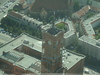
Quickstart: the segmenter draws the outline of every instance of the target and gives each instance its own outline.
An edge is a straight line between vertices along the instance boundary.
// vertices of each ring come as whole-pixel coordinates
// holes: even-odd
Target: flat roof
[[[30,44],[26,44],[29,48],[29,45],[31,46],[31,44],[34,44],[33,48],[37,48],[35,49],[39,52],[42,52],[42,40],[38,39],[35,38],[31,36],[26,34],[23,34],[13,40],[9,42],[3,46],[1,47],[0,52],[0,58],[1,58],[7,61],[12,63],[12,64],[20,67],[20,68],[34,72],[37,74],[40,73],[41,61],[41,60],[35,58],[20,52],[13,50],[16,48],[21,45],[22,45],[24,40],[29,41],[29,43]],[[84,57],[86,56],[73,52],[66,49],[63,49],[62,52],[63,58],[62,56],[63,67],[69,69],[72,67],[82,59],[86,58]]]
[[[9,55],[9,57],[7,54],[7,57],[5,56],[6,54],[1,55],[0,58],[13,64],[14,65],[15,65],[25,70],[28,70],[30,67],[31,69],[31,67],[32,65],[37,66],[38,66],[37,63],[39,63],[39,68],[37,69],[36,67],[32,67],[34,69],[40,72],[41,64],[40,65],[41,61],[40,60],[30,56],[23,53],[18,52],[14,50],[10,50],[10,52],[8,50],[8,53],[11,53],[13,54],[13,56]],[[18,56],[19,57],[21,56],[22,58],[19,59],[19,58],[14,58]],[[19,56],[17,55],[21,55]],[[33,71],[32,70],[32,72],[33,72]]]
[[[87,33],[89,37],[94,38],[95,33],[93,28],[92,23],[97,22],[95,21],[100,20],[100,13],[84,21],[83,24]]]
[[[52,27],[46,31],[52,35],[55,35],[59,33],[61,30],[57,29],[59,28]]]
[[[100,48],[100,46],[97,46],[97,42],[100,40],[93,39],[87,36],[84,35],[78,39],[80,40],[87,43],[99,48]]]
[[[9,51],[14,49],[23,44],[28,46],[29,47],[33,49],[35,49],[40,52],[42,52],[42,40],[36,38],[32,36],[25,34],[23,34],[19,36],[13,40],[7,43],[0,48],[0,50],[1,48],[0,55],[2,55],[2,51],[6,51],[5,50]],[[29,43],[28,44],[24,43],[24,41],[28,41]],[[32,46],[33,43],[34,46]]]
[[[29,22],[34,23],[40,25],[38,24],[42,24],[44,23],[33,18],[31,18],[26,15],[19,13],[19,14],[23,16],[22,19],[24,19],[28,21]]]
[[[85,56],[81,54],[76,53],[67,49],[64,49],[63,52],[62,56],[63,54],[62,61],[63,64],[61,65],[68,70],[71,68],[81,60],[85,58]]]
[[[4,75],[5,74],[4,71],[0,70],[0,75]]]

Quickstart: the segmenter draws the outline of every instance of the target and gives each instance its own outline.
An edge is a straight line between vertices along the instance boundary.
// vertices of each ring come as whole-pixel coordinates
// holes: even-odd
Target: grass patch
[[[65,27],[65,24],[63,23],[60,23],[56,24],[57,28],[62,29],[66,28]]]
[[[100,39],[100,25],[96,27],[95,26],[94,30],[96,34],[95,37],[96,40]]]

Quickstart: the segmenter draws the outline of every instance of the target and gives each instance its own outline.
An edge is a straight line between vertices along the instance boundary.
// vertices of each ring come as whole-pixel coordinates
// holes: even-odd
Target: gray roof
[[[15,61],[14,62],[21,58],[21,56],[13,52],[8,51],[10,52],[5,53],[7,52],[3,53],[3,56],[8,59]]]
[[[5,60],[13,64],[14,65],[18,66],[26,70],[29,70],[34,69],[34,72],[36,71],[37,73],[40,71],[39,67],[40,69],[40,65],[37,70],[37,67],[35,70],[35,66],[34,68],[32,66],[31,68],[32,64],[36,66],[38,66],[36,64],[38,60],[38,63],[42,62],[41,61],[35,58],[30,56],[23,53],[18,52],[14,50],[15,48],[23,44],[27,46],[40,52],[42,52],[42,41],[40,39],[36,39],[36,38],[26,34],[23,34],[13,40],[7,43],[0,48],[0,58]],[[24,41],[28,41],[30,43],[25,43]],[[34,46],[30,46],[33,44],[34,44]]]
[[[15,51],[14,49],[19,46],[23,44],[24,44],[31,48],[33,48],[40,52],[42,52],[42,41],[39,39],[33,38],[33,37],[26,34],[23,34],[21,35],[15,39],[13,40],[1,47],[0,52],[0,58],[2,58],[2,59],[12,63],[12,64],[17,66],[23,69],[31,71],[37,74],[40,74],[41,66],[41,60],[35,58],[20,52]],[[61,58],[63,58],[62,63],[63,61],[63,67],[69,69],[77,63],[82,59],[84,59],[84,56],[64,49],[65,50],[61,50],[63,51],[63,56],[65,56]],[[32,43],[35,45],[32,47],[31,46]],[[26,41],[25,43],[24,40]],[[24,39],[28,39],[26,40]]]
[[[93,39],[87,36],[84,35],[78,39],[80,40],[87,43],[96,47],[100,48],[100,46],[97,45],[97,43],[100,43],[100,41],[95,39]]]
[[[89,37],[94,38],[95,33],[93,29],[93,27],[91,23],[93,22],[98,22],[95,20],[100,20],[100,13],[84,21],[83,24],[87,33]],[[95,23],[95,24],[96,24],[97,23]]]
[[[4,50],[8,51],[12,50],[23,44],[33,49],[35,49],[40,52],[42,52],[42,40],[36,38],[32,36],[25,34],[23,34],[13,40],[7,43],[0,48],[1,49],[0,54],[1,55],[2,55],[2,51],[6,51]],[[30,43],[25,43],[24,41],[28,41]],[[35,46],[32,46],[33,45]]]
[[[63,51],[62,64],[63,62],[62,66],[68,70],[71,68],[81,60],[85,58],[85,56],[81,54],[76,53],[72,51],[65,49]]]
[[[39,59],[36,59],[37,58],[32,57],[23,53],[17,52],[18,51],[12,50],[10,52],[8,52],[2,55],[2,56],[0,56],[0,58],[2,58],[3,60],[7,61],[13,64],[13,65],[15,65],[25,70],[29,70],[30,71],[30,68],[35,69],[34,73],[35,73],[35,71],[37,71],[40,72],[40,69],[41,69],[41,63],[40,62],[41,62]],[[35,67],[32,67],[35,66]],[[39,63],[39,64],[38,63]],[[38,64],[38,65],[37,64]],[[32,72],[33,72],[33,71]]]
[[[49,29],[48,32],[49,33],[52,35],[54,35],[58,34],[61,30],[58,29],[54,27],[53,27]]]

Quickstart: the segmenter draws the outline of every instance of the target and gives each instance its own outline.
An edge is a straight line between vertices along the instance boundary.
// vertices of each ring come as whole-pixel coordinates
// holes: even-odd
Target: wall
[[[73,34],[67,37],[64,37],[64,47],[66,47],[72,44],[76,41],[76,34],[74,32]],[[67,36],[67,35],[66,34],[66,36]]]
[[[24,45],[20,45],[22,46],[17,47],[15,50],[26,54],[33,57],[40,59],[41,59],[41,52],[39,52],[28,47]]]
[[[66,70],[67,74],[71,73],[69,74],[74,74],[72,73],[76,74],[83,75],[84,62],[84,59],[81,60],[77,63],[70,69],[67,71]]]
[[[99,60],[100,60],[100,47],[95,45],[92,45],[92,42],[91,44],[87,42],[85,42],[79,39],[78,45],[79,44],[80,45],[82,49],[81,48],[82,53],[86,54],[87,55],[91,56]]]
[[[93,28],[99,26],[100,26],[100,19],[92,23],[91,24]]]

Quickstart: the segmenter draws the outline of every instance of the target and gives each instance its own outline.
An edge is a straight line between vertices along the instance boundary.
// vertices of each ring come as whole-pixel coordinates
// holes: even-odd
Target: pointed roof
[[[66,10],[67,8],[67,0],[36,0],[31,7],[30,10],[36,12],[40,12],[43,7],[45,10],[53,11],[51,10]]]
[[[42,7],[41,14],[42,15],[47,15],[47,13],[45,9],[43,8]]]

